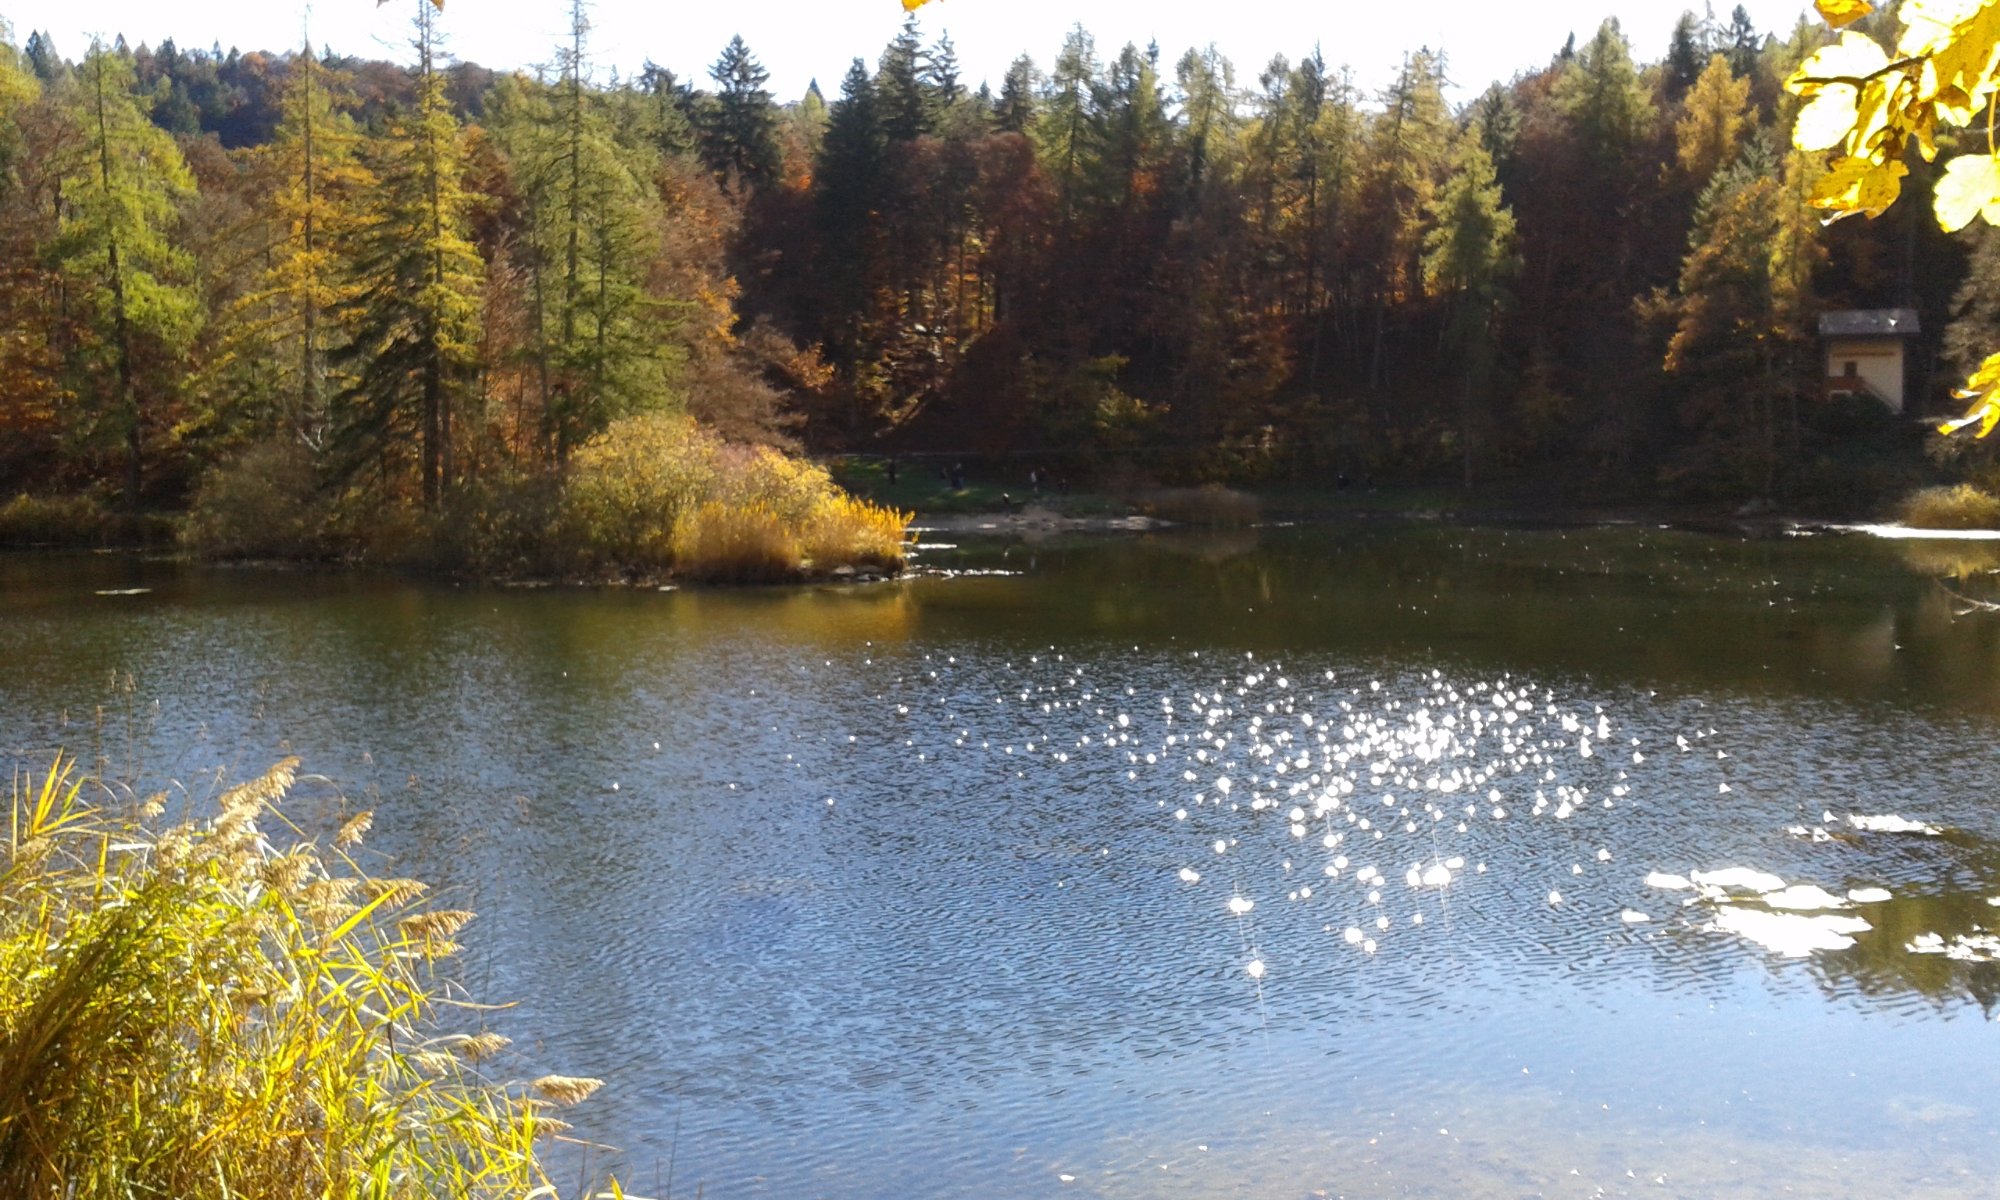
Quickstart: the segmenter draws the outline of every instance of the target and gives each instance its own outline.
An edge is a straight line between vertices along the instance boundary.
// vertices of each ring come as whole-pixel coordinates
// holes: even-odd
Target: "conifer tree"
[[[1734,158],[1747,124],[1750,80],[1734,77],[1726,57],[1717,53],[1711,59],[1688,94],[1683,113],[1675,128],[1678,164],[1689,178],[1702,184]]]
[[[355,241],[356,291],[341,310],[349,341],[339,354],[352,379],[340,396],[335,432],[349,472],[371,467],[391,478],[414,442],[420,500],[426,509],[436,509],[452,476],[452,427],[457,403],[469,395],[477,373],[483,264],[468,237],[470,198],[463,186],[461,130],[446,98],[431,0],[416,0],[416,101],[391,122],[388,136],[368,148],[379,183],[367,224]]]
[[[1003,80],[1002,87],[995,109],[995,124],[999,130],[1010,133],[1025,134],[1033,127],[1035,119],[1035,69],[1032,61],[1026,54],[1014,59]]]
[[[1669,103],[1681,99],[1694,84],[1702,69],[1703,59],[1700,24],[1691,11],[1684,11],[1676,23],[1672,33],[1667,54],[1662,66],[1662,89]]]
[[[1098,69],[1094,41],[1079,23],[1066,36],[1038,106],[1034,128],[1035,140],[1041,157],[1054,180],[1060,211],[1060,234],[1066,237],[1073,222],[1080,173],[1087,157],[1088,126],[1093,114],[1093,87]]]
[[[875,84],[883,131],[891,141],[910,141],[932,130],[934,113],[924,80],[925,65],[915,18],[911,16],[881,54]]]
[[[277,136],[262,155],[269,178],[272,238],[267,267],[236,307],[228,357],[243,359],[260,358],[296,338],[281,410],[288,435],[316,451],[325,449],[328,430],[327,341],[329,318],[352,288],[345,264],[362,218],[362,208],[375,179],[359,159],[360,135],[343,109],[342,80],[318,61],[309,40],[293,58],[281,102],[282,113]]]
[[[63,166],[61,223],[48,255],[81,296],[95,338],[74,348],[87,404],[86,429],[122,443],[125,458],[123,486],[125,504],[136,509],[142,493],[146,433],[177,388],[184,369],[180,358],[202,323],[202,311],[192,281],[194,262],[170,237],[179,203],[193,191],[193,181],[174,141],[149,121],[133,91],[135,79],[129,58],[94,42],[80,70],[65,83],[64,107],[78,137],[76,155]]]
[[[708,73],[718,86],[713,108],[705,113],[700,128],[703,155],[711,170],[727,184],[744,191],[756,191],[777,180],[781,159],[776,138],[776,114],[771,95],[763,88],[769,77],[739,34],[733,38]]]
[[[1426,238],[1423,266],[1426,291],[1447,303],[1444,343],[1463,365],[1459,428],[1464,486],[1472,487],[1479,420],[1476,412],[1481,389],[1490,384],[1497,319],[1505,300],[1505,284],[1516,268],[1514,217],[1504,204],[1492,163],[1477,133],[1461,135],[1449,178],[1428,207],[1432,228]]]

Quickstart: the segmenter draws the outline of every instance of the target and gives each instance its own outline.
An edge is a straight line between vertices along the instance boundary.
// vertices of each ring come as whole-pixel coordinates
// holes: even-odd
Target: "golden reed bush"
[[[823,466],[769,449],[729,444],[682,415],[647,414],[619,421],[576,454],[566,488],[567,528],[591,565],[670,570],[686,579],[711,582],[775,582],[852,567],[892,572],[903,566],[908,515],[852,498],[835,484]]]
[[[548,1109],[587,1097],[597,1081],[561,1076],[505,1085],[487,1080],[474,1065],[507,1045],[497,1033],[442,1033],[435,1021],[445,1001],[433,972],[473,914],[424,907],[420,882],[368,877],[346,853],[369,829],[369,814],[352,816],[324,849],[310,840],[279,847],[262,831],[286,827],[274,808],[293,784],[297,763],[291,759],[215,798],[213,819],[165,824],[161,797],[123,815],[85,804],[83,783],[62,760],[42,774],[16,776],[0,874],[0,1195],[15,1200],[225,1200],[409,1200],[554,1197],[536,1156],[536,1137],[566,1128]]]
[[[778,515],[763,504],[737,505],[707,502],[683,514],[675,526],[672,542],[672,556],[676,575],[699,581],[743,583],[779,581],[795,577],[800,571],[801,554],[797,538]]]
[[[1198,488],[1158,489],[1141,497],[1140,506],[1147,515],[1179,524],[1207,527],[1233,527],[1255,524],[1260,516],[1260,503],[1254,495],[1215,484],[1208,484]]]
[[[1906,497],[1898,507],[1898,518],[1902,523],[1915,528],[1954,530],[1983,529],[2000,529],[2000,499],[1970,484],[1960,484],[1952,487],[1935,487],[1922,489]]]
[[[842,493],[820,497],[804,522],[800,535],[801,550],[809,565],[825,571],[844,565],[888,571],[898,570],[904,562],[907,528],[912,515],[882,506]]]

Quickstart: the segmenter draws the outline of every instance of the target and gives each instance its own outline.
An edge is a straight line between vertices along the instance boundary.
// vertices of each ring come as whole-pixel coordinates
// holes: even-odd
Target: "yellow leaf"
[[[1815,80],[1822,81],[1839,78],[1854,80],[1865,79],[1889,65],[1890,60],[1881,45],[1863,33],[1850,30],[1842,33],[1836,42],[1822,48],[1805,60],[1794,74],[1788,84],[1795,91],[1800,90],[1794,84]]]
[[[1823,151],[1841,144],[1855,125],[1858,114],[1856,101],[1858,93],[1850,86],[1837,84],[1823,87],[1800,109],[1793,132],[1793,142],[1798,149],[1809,152]]]
[[[1986,358],[1967,382],[1967,387],[1953,392],[1957,398],[1974,401],[1962,417],[1938,425],[1939,432],[1947,435],[1977,424],[1976,437],[1984,438],[2000,425],[2000,353]]]
[[[901,0],[903,6],[906,11],[913,12],[924,5],[929,0]]]
[[[1896,13],[1904,28],[1896,46],[1900,57],[1927,56],[1952,41],[1957,26],[1979,14],[1988,0],[1905,0]]]
[[[2000,161],[1991,155],[1962,154],[1948,161],[1935,189],[1934,210],[1940,226],[1947,232],[1954,232],[1964,227],[1983,210],[2000,205]]]
[[[1812,207],[1832,210],[1841,216],[1863,211],[1872,218],[1893,204],[1900,191],[1900,178],[1907,173],[1907,167],[1897,160],[1878,164],[1866,158],[1844,157],[1836,160],[1828,172],[1815,183],[1809,202]]]
[[[1873,5],[1866,0],[1815,0],[1815,6],[1830,26],[1839,28],[1863,17],[1874,11]]]

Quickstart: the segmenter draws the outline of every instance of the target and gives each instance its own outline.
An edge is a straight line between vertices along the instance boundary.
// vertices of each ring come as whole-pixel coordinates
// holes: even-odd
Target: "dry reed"
[[[310,841],[279,849],[263,833],[295,778],[295,759],[218,796],[212,820],[156,827],[152,804],[129,816],[91,807],[72,764],[59,760],[44,774],[16,775],[0,875],[0,1195],[21,1200],[106,1200],[164,1196],[184,1200],[409,1200],[554,1196],[536,1157],[536,1136],[553,1128],[548,1105],[587,1097],[595,1081],[499,1085],[472,1069],[506,1045],[497,1033],[441,1034],[434,1025],[441,999],[433,965],[472,914],[412,908],[425,889],[409,881],[368,879],[339,849],[324,853]],[[335,841],[352,846],[370,823],[354,817]]]
[[[1962,483],[1951,487],[1935,487],[1922,489],[1906,497],[1898,507],[1898,518],[1903,524],[1916,528],[1953,530],[2000,529],[2000,498],[1971,485]]]
[[[1255,524],[1260,515],[1260,504],[1255,495],[1209,483],[1199,488],[1166,489],[1150,493],[1142,498],[1140,507],[1150,516],[1181,524],[1208,527],[1231,527]]]

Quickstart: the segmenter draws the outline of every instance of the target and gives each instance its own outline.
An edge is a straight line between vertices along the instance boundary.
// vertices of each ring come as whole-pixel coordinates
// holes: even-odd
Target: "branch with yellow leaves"
[[[1938,126],[1966,128],[1983,109],[1987,118],[1987,153],[1956,155],[1946,162],[1934,194],[1934,215],[1945,232],[1957,232],[1977,217],[2000,225],[2000,151],[1994,140],[1994,96],[2000,92],[2000,0],[1907,0],[1899,11],[1905,27],[1894,49],[1896,57],[1866,33],[1846,28],[1875,10],[1869,0],[1814,0],[1830,27],[1843,30],[1838,39],[1810,56],[1786,82],[1786,88],[1806,101],[1794,123],[1794,145],[1807,152],[1836,152],[1825,174],[1815,183],[1809,203],[1833,220],[1859,213],[1875,218],[1899,198],[1911,145],[1927,163],[1938,159]],[[2000,352],[1988,357],[1954,396],[1970,402],[1967,413],[1938,427],[1946,434],[1974,425],[1982,438],[2000,426]]]

